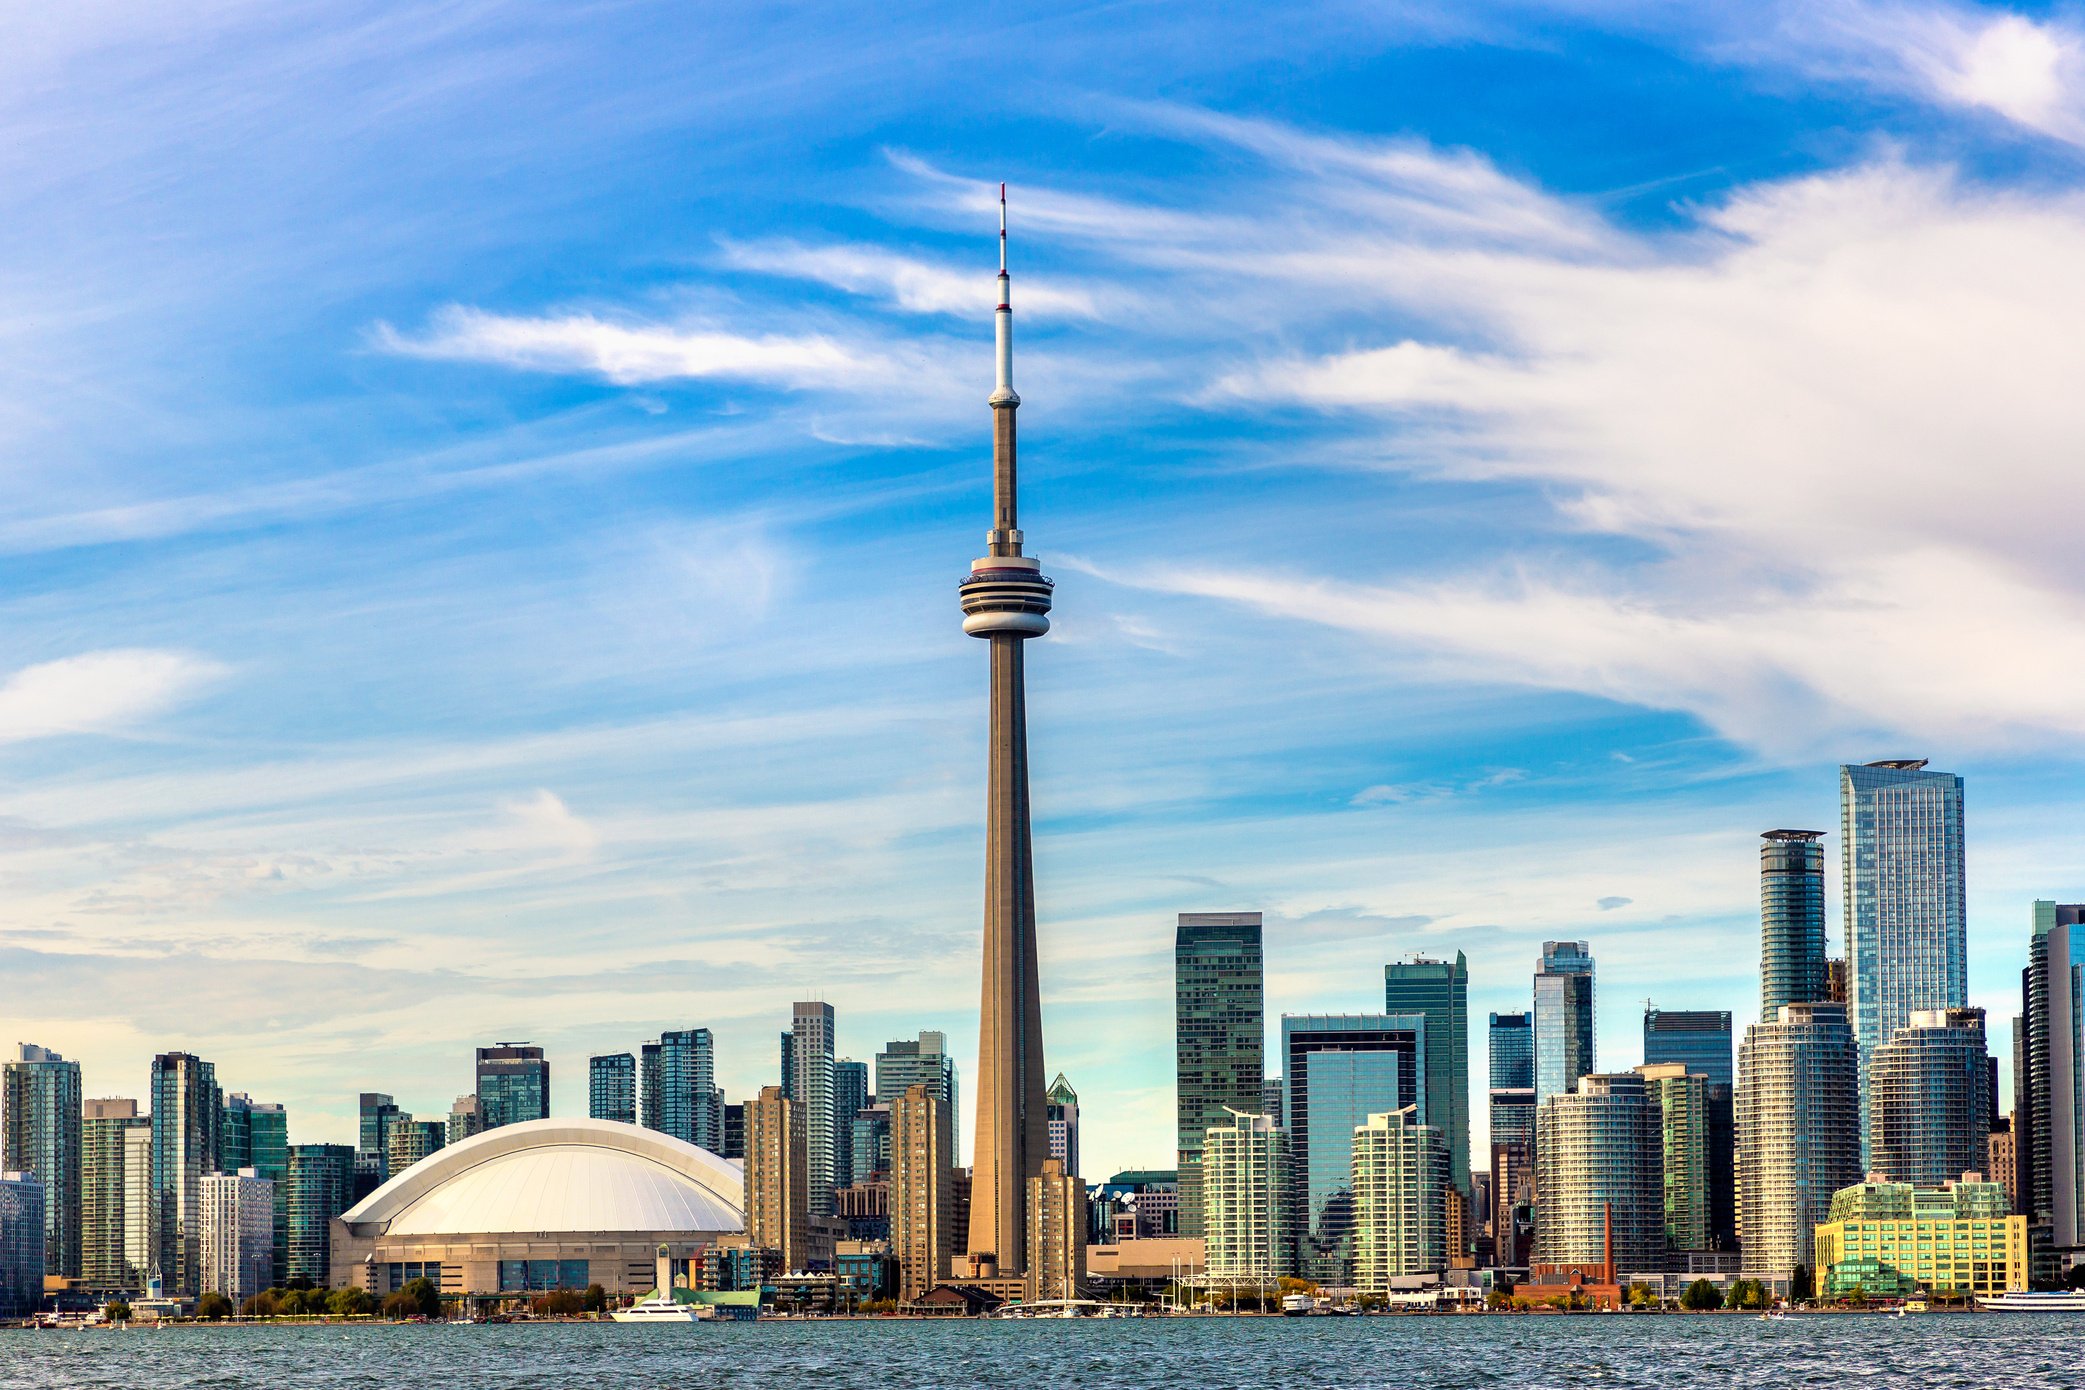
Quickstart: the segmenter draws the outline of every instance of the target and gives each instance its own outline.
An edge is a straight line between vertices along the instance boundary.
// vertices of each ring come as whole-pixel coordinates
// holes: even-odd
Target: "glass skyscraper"
[[[1734,1082],[1732,1017],[1728,1011],[1666,1010],[1646,1006],[1643,1029],[1645,1064],[1680,1063],[1711,1084],[1729,1086]]]
[[[2029,964],[2026,977],[2025,1058],[2029,1100],[2025,1141],[2030,1157],[2021,1164],[2029,1179],[2029,1213],[2036,1224],[2049,1226],[2051,1246],[2060,1252],[2085,1247],[2085,995],[2085,907],[2038,900],[2033,904]]]
[[[360,1093],[356,1162],[358,1171],[365,1175],[358,1186],[373,1186],[388,1179],[388,1132],[390,1126],[402,1112],[391,1095],[380,1093]]]
[[[888,1103],[902,1096],[914,1085],[923,1085],[949,1104],[952,1132],[962,1134],[959,1099],[959,1072],[954,1057],[949,1053],[946,1035],[940,1031],[924,1030],[916,1038],[891,1041],[876,1055],[874,1069],[874,1096]]]
[[[0,1171],[29,1172],[43,1187],[46,1246],[44,1266],[47,1276],[79,1277],[82,1266],[81,1204],[83,1119],[80,1066],[43,1047],[22,1043],[15,1058],[0,1064]]]
[[[159,1230],[155,1257],[166,1291],[183,1297],[198,1295],[201,1291],[202,1178],[221,1169],[222,1099],[213,1064],[183,1052],[155,1055],[151,1067],[154,1200]]]
[[[283,1279],[308,1279],[318,1289],[330,1286],[331,1221],[352,1206],[355,1151],[344,1144],[305,1144],[290,1146],[286,1186],[287,1248]]]
[[[589,1118],[632,1124],[637,1123],[637,1064],[634,1054],[628,1052],[590,1056],[589,1061]]]
[[[1758,1278],[1789,1278],[1797,1265],[1813,1266],[1814,1228],[1826,1219],[1834,1193],[1861,1180],[1856,1043],[1843,1005],[1832,1003],[1784,1004],[1777,1019],[1752,1026],[1740,1051],[1736,1115],[1740,1202],[1740,1241],[1745,1273]]]
[[[476,1092],[484,1107],[486,1129],[547,1118],[550,1110],[550,1074],[543,1048],[528,1043],[505,1043],[476,1049]]]
[[[821,1001],[800,1001],[793,1004],[792,1025],[788,1038],[786,1078],[790,1096],[802,1105],[809,1209],[811,1215],[831,1215],[834,1209],[835,1176],[835,1017],[832,1005]]]
[[[1762,955],[1761,978],[1761,1019],[1775,1019],[1782,1004],[1820,1001],[1827,999],[1825,877],[1822,832],[1781,829],[1765,832],[1760,850]]]
[[[722,1094],[714,1082],[715,1060],[713,1035],[707,1028],[664,1031],[656,1043],[655,1113],[647,1126],[715,1153],[722,1147]]]
[[[1534,1078],[1535,1100],[1537,1108],[1552,1095],[1569,1093],[1579,1077],[1595,1070],[1594,962],[1586,942],[1544,942],[1533,985],[1535,1066]]]
[[[46,1224],[44,1188],[33,1176],[0,1172],[0,1317],[28,1317],[42,1307]]]
[[[1364,1014],[1360,1015],[1284,1015],[1282,1020],[1285,1096],[1297,1207],[1293,1223],[1299,1247],[1298,1272],[1318,1283],[1351,1284],[1353,1253],[1354,1205],[1351,1185],[1353,1134],[1371,1115],[1396,1111],[1409,1104],[1425,1110],[1424,1016]]]
[[[1176,1047],[1176,1130],[1180,1235],[1203,1236],[1201,1155],[1208,1129],[1231,1125],[1233,1112],[1254,1113],[1261,1110],[1265,1040],[1262,921],[1257,912],[1178,914],[1175,939]]]
[[[834,1063],[834,1158],[836,1187],[848,1185],[853,1171],[852,1137],[855,1118],[872,1100],[868,1063],[843,1058]],[[721,1093],[718,1094],[719,1106],[721,1112]]]
[[[1467,1014],[1468,970],[1465,955],[1459,951],[1452,963],[1418,958],[1385,966],[1385,1014],[1422,1016],[1426,1021],[1426,1110],[1418,1122],[1437,1129],[1448,1145],[1450,1179],[1466,1199],[1470,1192],[1468,1019]]]
[[[1913,1011],[1906,1025],[1876,1051],[1869,1063],[1869,1171],[1893,1182],[1928,1188],[1959,1180],[1966,1171],[1983,1171],[1988,1165],[1988,1139],[1995,1104],[1983,1009]]]
[[[256,1103],[246,1093],[234,1093],[225,1100],[219,1170],[235,1174],[246,1168],[254,1168],[256,1176],[270,1181],[275,1204],[273,1256],[275,1270],[286,1268],[287,1250],[287,1219],[286,1212],[288,1155],[287,1119],[285,1107],[278,1103]]]

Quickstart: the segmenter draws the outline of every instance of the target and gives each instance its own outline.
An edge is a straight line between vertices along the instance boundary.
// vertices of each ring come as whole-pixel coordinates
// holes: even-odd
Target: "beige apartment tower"
[[[889,1204],[891,1250],[899,1265],[899,1301],[912,1302],[949,1275],[954,1248],[955,1224],[952,1114],[949,1103],[926,1085],[913,1085],[891,1103],[891,1170]]]
[[[1086,1190],[1078,1176],[1068,1173],[1062,1160],[1051,1158],[1043,1161],[1042,1171],[1028,1182],[1026,1222],[1028,1235],[1027,1265],[1028,1299],[1035,1300],[1078,1298],[1085,1279]]]
[[[804,1106],[787,1095],[779,1086],[767,1086],[745,1104],[746,1155],[745,1160],[745,1200],[746,1234],[752,1246],[779,1252],[785,1272],[801,1271],[809,1243],[809,1179]]]
[[[980,1277],[1016,1275],[1028,1250],[1028,1187],[1049,1154],[1040,1009],[1025,713],[1024,647],[1028,640],[1047,632],[1052,586],[1033,557],[1024,555],[1017,508],[1016,415],[1020,400],[1012,385],[1011,313],[1006,258],[1005,205],[1002,185],[1001,265],[995,321],[997,381],[989,401],[994,419],[993,512],[987,555],[974,561],[959,588],[965,633],[990,642],[990,671],[986,869],[977,1108],[968,1242],[969,1268]]]

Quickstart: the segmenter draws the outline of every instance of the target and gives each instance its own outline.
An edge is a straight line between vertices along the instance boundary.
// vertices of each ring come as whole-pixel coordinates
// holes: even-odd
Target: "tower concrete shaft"
[[[988,1258],[1002,1276],[1020,1273],[1027,1255],[1027,1186],[1049,1155],[1039,992],[1025,713],[1024,642],[1047,631],[1052,586],[1033,557],[1024,556],[1018,518],[1015,417],[1020,401],[1012,386],[1009,282],[1005,262],[1004,189],[1002,185],[1001,267],[996,315],[997,383],[990,400],[994,416],[994,509],[986,556],[972,562],[970,576],[959,586],[966,632],[990,642],[990,707],[986,866],[978,1084],[968,1255],[979,1266]]]

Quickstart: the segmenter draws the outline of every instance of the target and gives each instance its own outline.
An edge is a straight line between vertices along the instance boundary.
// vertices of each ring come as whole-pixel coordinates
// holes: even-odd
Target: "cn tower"
[[[1024,644],[1047,631],[1052,588],[1035,558],[1024,555],[1018,517],[1015,420],[1020,401],[1012,382],[1012,322],[1006,256],[1005,187],[1002,183],[998,304],[995,312],[997,380],[989,401],[994,420],[993,515],[986,556],[973,561],[960,590],[964,632],[990,643],[990,709],[986,868],[978,1084],[969,1244],[973,1272],[1011,1276],[1025,1269],[1027,1184],[1048,1157],[1025,718]]]

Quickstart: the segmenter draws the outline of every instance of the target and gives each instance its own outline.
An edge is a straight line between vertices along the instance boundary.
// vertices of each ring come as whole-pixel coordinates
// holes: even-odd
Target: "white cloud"
[[[223,667],[205,658],[179,651],[147,649],[111,649],[78,655],[20,669],[0,685],[0,744],[71,733],[120,733],[134,728],[166,712],[223,673]]]
[[[856,295],[880,297],[905,312],[957,316],[976,323],[989,315],[996,302],[996,268],[986,265],[957,268],[866,245],[805,246],[791,241],[725,242],[725,262],[737,268],[820,282]],[[1023,315],[1032,312],[1046,317],[1093,318],[1101,314],[1092,291],[1081,288],[1067,288],[1023,274],[1016,279],[1015,302]]]

